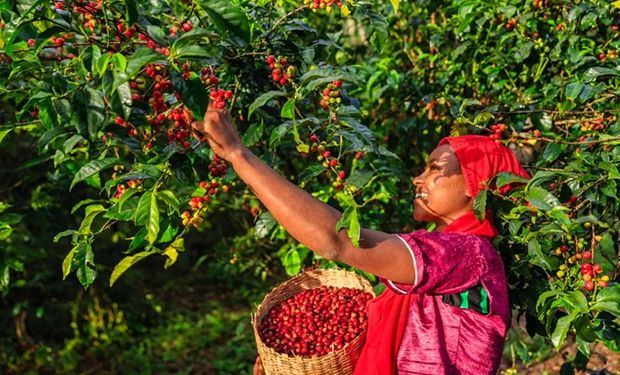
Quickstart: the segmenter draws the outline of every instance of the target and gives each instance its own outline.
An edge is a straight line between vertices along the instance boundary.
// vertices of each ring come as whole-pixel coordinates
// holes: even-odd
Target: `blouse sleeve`
[[[407,246],[411,254],[416,276],[413,284],[403,284],[386,280],[386,285],[396,293],[404,294],[408,293],[429,294],[450,294],[457,293],[475,286],[480,279],[483,265],[480,249],[482,239],[478,236],[460,233],[443,233],[420,230],[409,234],[397,235]]]

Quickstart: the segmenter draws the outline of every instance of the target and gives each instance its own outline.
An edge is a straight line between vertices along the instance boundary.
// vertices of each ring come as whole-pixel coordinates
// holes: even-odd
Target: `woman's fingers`
[[[191,124],[191,130],[192,134],[198,141],[202,142],[206,141],[206,135],[204,131],[204,122],[200,120],[196,120],[198,121],[193,121]]]

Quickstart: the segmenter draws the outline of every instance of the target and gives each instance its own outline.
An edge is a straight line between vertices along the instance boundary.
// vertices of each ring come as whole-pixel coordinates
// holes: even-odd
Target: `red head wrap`
[[[444,138],[439,142],[438,146],[449,144],[454,151],[458,159],[471,197],[475,197],[487,181],[494,177],[497,173],[504,172],[511,173],[526,178],[530,178],[529,174],[523,168],[519,163],[512,151],[500,143],[496,142],[488,137],[476,135],[465,135],[467,136],[449,137]],[[500,193],[504,193],[513,188],[509,184],[498,189]]]

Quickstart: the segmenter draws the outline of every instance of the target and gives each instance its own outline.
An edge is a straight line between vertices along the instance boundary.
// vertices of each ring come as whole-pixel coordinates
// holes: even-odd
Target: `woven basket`
[[[312,289],[325,286],[360,289],[375,296],[372,286],[366,279],[352,272],[338,269],[318,269],[301,274],[281,284],[268,293],[252,317],[252,321],[258,352],[263,364],[266,375],[299,375],[303,374],[320,375],[336,374],[341,375],[352,374],[365,340],[365,331],[341,349],[322,356],[307,357],[291,356],[278,352],[264,344],[258,332],[258,328],[270,309],[274,306],[295,295],[307,289]]]

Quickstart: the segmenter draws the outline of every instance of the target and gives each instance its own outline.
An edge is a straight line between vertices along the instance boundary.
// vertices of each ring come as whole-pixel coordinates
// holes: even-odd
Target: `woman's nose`
[[[420,185],[422,182],[422,180],[424,173],[422,173],[412,179],[413,184],[416,186]]]

